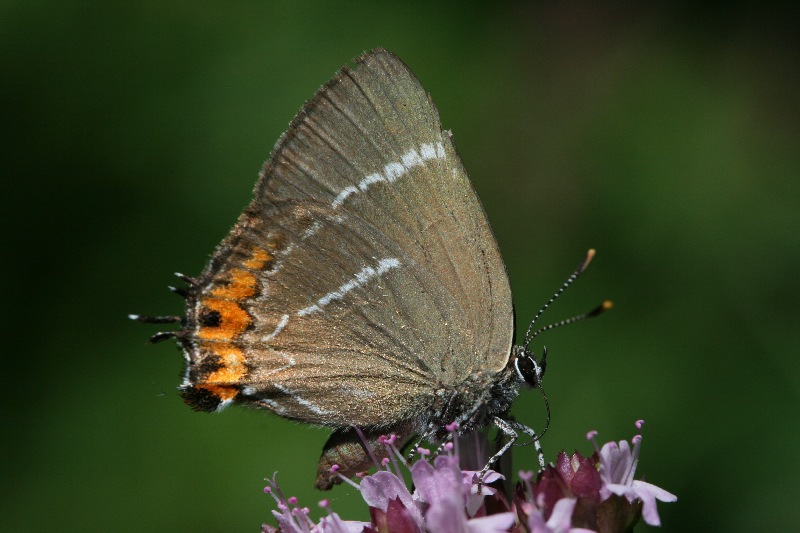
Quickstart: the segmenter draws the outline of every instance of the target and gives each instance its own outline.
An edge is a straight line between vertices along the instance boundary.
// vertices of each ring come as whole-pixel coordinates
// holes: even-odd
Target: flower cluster
[[[596,451],[587,458],[576,452],[570,456],[561,451],[555,465],[549,465],[536,476],[529,472],[520,472],[521,481],[511,497],[505,494],[502,481],[505,477],[490,469],[480,481],[478,471],[463,470],[459,467],[458,444],[453,426],[454,439],[443,447],[443,452],[430,461],[428,450],[420,449],[420,459],[408,467],[396,445],[395,436],[380,438],[389,453],[374,474],[365,476],[357,483],[342,477],[360,492],[370,509],[371,522],[344,521],[331,510],[327,499],[319,504],[328,513],[317,524],[309,518],[310,510],[299,506],[295,497],[285,498],[273,477],[265,489],[277,502],[278,510],[273,512],[279,528],[264,525],[263,532],[304,533],[414,533],[531,532],[535,533],[610,532],[627,530],[642,517],[648,525],[661,525],[655,501],[674,502],[677,497],[652,484],[634,479],[641,445],[641,435],[634,436],[632,448],[628,441],[609,442],[600,447],[595,443],[596,431],[587,435]],[[410,470],[414,491],[410,492],[403,480],[402,469]]]

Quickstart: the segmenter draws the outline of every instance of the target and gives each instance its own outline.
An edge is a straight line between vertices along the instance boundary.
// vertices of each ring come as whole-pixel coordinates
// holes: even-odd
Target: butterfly
[[[316,486],[326,490],[339,480],[330,470],[335,463],[343,475],[351,475],[371,465],[361,439],[370,445],[382,434],[415,435],[435,442],[448,439],[446,425],[457,422],[460,432],[495,424],[510,438],[494,460],[511,446],[520,431],[537,438],[532,430],[505,417],[520,387],[539,387],[544,373],[546,351],[539,360],[526,346],[538,332],[528,331],[524,345],[513,346],[515,324],[509,279],[487,217],[458,155],[450,131],[443,130],[436,106],[415,76],[399,58],[384,49],[374,49],[343,68],[305,104],[278,141],[261,172],[251,201],[197,278],[184,276],[185,317],[131,317],[146,322],[180,322],[181,330],[155,334],[153,341],[174,337],[182,347],[188,367],[180,391],[185,402],[198,411],[219,411],[232,402],[269,411],[283,417],[335,429],[320,458]],[[591,258],[591,251],[561,291],[582,271]],[[597,310],[543,329],[597,314]]]

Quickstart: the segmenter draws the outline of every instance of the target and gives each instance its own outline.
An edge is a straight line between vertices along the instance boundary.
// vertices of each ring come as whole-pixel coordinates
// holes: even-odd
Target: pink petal
[[[335,512],[330,515],[322,518],[319,525],[319,529],[324,533],[361,533],[365,527],[371,526],[369,522],[346,521],[342,520]]]
[[[620,496],[624,496],[629,501],[633,501],[637,496],[636,492],[631,486],[622,484],[609,483],[604,485],[601,490],[602,500],[608,499],[612,493]]]
[[[496,533],[507,532],[510,527],[515,523],[515,517],[513,512],[504,512],[469,520],[467,524],[469,533]]]
[[[433,467],[425,461],[418,461],[411,468],[412,478],[417,489],[417,493],[422,501],[432,504],[455,493],[461,497],[463,503],[462,474],[454,457],[440,455],[435,459]]]
[[[634,479],[632,487],[639,492],[642,490],[646,490],[652,493],[655,497],[657,499],[664,502],[673,502],[677,501],[677,496],[655,485],[643,481],[635,480]]]
[[[302,533],[291,515],[288,511],[282,513],[276,510],[272,510],[272,514],[276,519],[279,526],[279,530],[291,533]]]
[[[642,508],[642,517],[647,524],[654,526],[661,526],[660,519],[658,514],[657,507],[654,495],[653,495],[647,491],[639,492],[639,497],[643,503]]]
[[[570,527],[573,510],[577,502],[577,500],[573,498],[561,498],[555,505],[551,515],[546,524],[548,528],[558,531],[567,531]]]
[[[390,472],[386,471],[379,471],[372,475],[365,477],[361,482],[359,486],[362,496],[369,506],[377,508],[385,512],[391,500],[399,499],[417,524],[423,524],[423,519],[421,513],[408,490],[404,482]]]
[[[528,515],[528,530],[532,533],[551,533],[549,528],[544,520],[543,516],[540,510],[534,507]]]
[[[461,495],[451,493],[449,496],[437,499],[430,507],[426,513],[426,530],[438,533],[468,533],[467,520],[465,514]]]
[[[667,502],[673,502],[677,500],[676,496],[654,485],[640,481],[633,481],[633,488],[637,495],[643,502],[642,516],[647,524],[655,526],[660,526],[660,518],[657,510],[656,499]]]

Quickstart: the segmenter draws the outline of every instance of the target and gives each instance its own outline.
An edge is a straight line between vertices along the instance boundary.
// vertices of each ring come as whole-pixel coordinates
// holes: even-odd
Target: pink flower
[[[298,505],[296,498],[285,498],[273,478],[265,489],[276,501],[279,510],[273,511],[279,527],[263,526],[263,531],[295,533],[427,533],[531,532],[536,533],[609,533],[631,529],[641,516],[650,525],[660,525],[655,500],[668,502],[677,500],[674,495],[649,483],[633,479],[638,462],[641,436],[632,438],[633,448],[625,441],[607,443],[600,449],[595,442],[596,431],[587,435],[597,450],[591,457],[560,452],[556,464],[548,466],[538,473],[535,482],[533,473],[520,472],[521,482],[510,501],[504,492],[503,475],[489,469],[478,489],[478,471],[461,469],[459,462],[457,434],[453,425],[453,442],[442,447],[442,452],[430,461],[431,452],[420,452],[418,460],[409,467],[396,446],[394,437],[380,439],[390,456],[377,465],[378,471],[361,479],[360,483],[340,477],[359,491],[370,509],[371,522],[344,521],[330,509],[326,499],[319,505],[329,513],[316,524],[309,517],[309,510]],[[415,488],[412,494],[402,479],[405,468],[409,471]],[[481,443],[476,442],[476,449],[486,449]]]
[[[479,518],[472,518],[486,496],[496,492],[483,485],[481,495],[477,495],[477,479],[461,471],[458,464],[458,456],[440,455],[434,461],[433,465],[425,461],[417,461],[411,468],[412,478],[416,487],[415,495],[419,501],[427,505],[425,516],[428,530],[443,533],[480,532],[506,532],[515,522],[514,514],[510,512],[500,513]],[[491,480],[497,480],[503,477],[492,471]],[[483,482],[488,483],[491,476],[487,475]],[[470,507],[474,508],[471,516]]]
[[[660,526],[660,520],[655,501],[672,502],[677,500],[676,496],[657,486],[643,481],[633,479],[637,468],[642,438],[640,434],[632,437],[633,447],[632,451],[627,441],[609,442],[598,448],[595,438],[597,432],[590,432],[587,436],[595,446],[600,464],[600,473],[603,483],[600,493],[602,499],[607,500],[614,494],[626,498],[630,503],[638,499],[642,501],[642,515],[647,525]],[[640,429],[644,422],[640,420],[636,425]]]
[[[328,510],[328,516],[321,519],[318,526],[308,517],[310,509],[299,507],[296,497],[286,498],[279,488],[273,474],[273,480],[267,480],[268,485],[263,491],[275,498],[279,511],[272,510],[280,528],[276,529],[268,525],[263,525],[261,530],[265,533],[272,533],[278,531],[285,533],[309,533],[313,531],[324,533],[361,533],[369,523],[342,520],[337,514],[330,511],[327,500],[320,501],[320,506]]]
[[[415,533],[431,532],[452,533],[508,532],[515,522],[515,514],[509,511],[486,514],[484,499],[495,494],[497,490],[487,485],[504,478],[490,469],[484,477],[480,495],[477,489],[478,472],[462,471],[453,445],[444,446],[445,453],[439,454],[431,463],[427,459],[430,453],[420,453],[420,459],[408,468],[392,437],[379,439],[394,460],[384,460],[375,474],[364,476],[358,484],[348,479],[342,479],[359,490],[370,509],[371,523],[345,521],[329,510],[326,499],[320,505],[330,513],[316,525],[308,516],[308,509],[298,507],[295,498],[285,498],[273,479],[265,491],[275,497],[279,510],[273,512],[281,532],[300,533],[316,531],[335,533],[366,532]],[[413,495],[408,489],[399,470],[401,465],[409,469],[415,487]],[[267,525],[263,531],[276,531]]]

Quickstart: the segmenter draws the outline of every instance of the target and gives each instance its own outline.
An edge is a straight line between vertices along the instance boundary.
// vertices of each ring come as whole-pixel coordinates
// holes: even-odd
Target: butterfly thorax
[[[454,422],[458,422],[459,432],[463,433],[489,425],[492,421],[492,417],[504,415],[508,411],[519,392],[520,382],[515,372],[511,368],[507,367],[498,373],[482,372],[474,374],[456,386],[442,387],[436,391],[434,404],[430,412],[421,416],[417,424],[419,432],[424,433],[426,428],[437,428],[436,438],[441,440],[446,434],[445,426]]]

